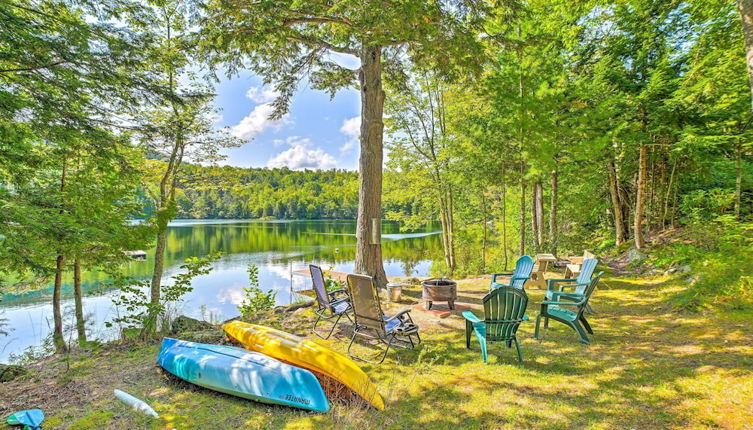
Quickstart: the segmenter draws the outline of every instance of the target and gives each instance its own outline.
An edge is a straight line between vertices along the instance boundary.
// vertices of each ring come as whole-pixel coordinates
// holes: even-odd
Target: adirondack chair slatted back
[[[523,320],[528,300],[527,295],[523,289],[511,287],[501,287],[493,290],[484,297],[483,301],[486,330],[486,337],[488,341],[502,341],[511,340],[514,336],[519,326]]]
[[[355,323],[381,332],[385,332],[384,317],[381,307],[376,284],[373,278],[367,275],[351,274],[347,274],[347,283],[349,288],[354,315]]]
[[[327,294],[322,270],[319,266],[313,265],[309,265],[309,268],[312,280],[314,290],[315,290],[317,301],[320,309],[326,309],[332,311],[329,299]]]
[[[527,255],[524,255],[517,260],[515,270],[512,277],[520,277],[529,278],[532,272],[534,264],[533,258]],[[510,287],[511,286],[522,290],[527,279],[518,279],[511,281]]]
[[[583,293],[584,297],[583,301],[579,307],[578,312],[580,314],[582,314],[586,308],[591,296],[595,290],[600,279],[604,272],[602,271],[597,274],[591,281]]]
[[[591,282],[591,278],[598,263],[598,259],[590,258],[583,261],[580,272],[576,280],[576,283],[581,284],[588,284]],[[575,292],[580,292],[579,290]]]

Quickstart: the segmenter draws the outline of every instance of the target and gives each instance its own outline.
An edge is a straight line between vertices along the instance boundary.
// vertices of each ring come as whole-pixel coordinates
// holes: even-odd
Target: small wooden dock
[[[140,260],[142,261],[147,259],[147,255],[146,251],[140,250],[131,250],[129,251],[123,251],[124,254],[132,259],[136,260]]]
[[[348,273],[341,272],[328,270],[323,270],[324,276],[342,282],[346,282],[347,277]],[[301,269],[293,271],[294,274],[305,276],[310,278],[310,273],[308,268],[304,268],[306,269]]]

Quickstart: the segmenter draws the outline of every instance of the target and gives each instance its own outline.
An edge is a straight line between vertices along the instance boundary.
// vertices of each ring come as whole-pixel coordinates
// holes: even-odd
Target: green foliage
[[[254,264],[250,264],[247,269],[250,287],[243,287],[244,293],[244,298],[238,309],[242,316],[246,318],[252,317],[261,311],[273,308],[275,304],[276,296],[276,291],[271,289],[265,292],[259,288],[259,281],[258,276],[259,270],[258,266]]]
[[[150,284],[148,280],[141,281],[124,276],[118,272],[112,273],[114,281],[111,283],[121,291],[120,295],[112,300],[118,311],[119,315],[110,322],[105,323],[107,327],[118,326],[124,334],[132,333],[141,338],[145,337],[159,329],[168,330],[171,316],[169,315],[170,307],[181,300],[185,295],[193,290],[191,283],[195,277],[208,274],[212,269],[212,264],[221,257],[221,253],[217,252],[204,257],[188,257],[180,267],[180,272],[171,278],[172,282],[167,285],[162,286],[160,303],[153,304],[148,293]]]
[[[192,164],[184,167],[178,178],[177,213],[178,218],[273,219],[355,219],[358,203],[358,173],[341,170],[316,171],[308,170],[298,172],[287,169],[245,168],[226,166],[204,166]]]
[[[113,412],[96,411],[84,416],[70,423],[69,429],[74,430],[84,430],[103,427],[110,421],[113,415]]]
[[[345,283],[332,278],[325,275],[324,278],[324,283],[325,289],[328,293],[329,292],[344,288],[345,287]]]
[[[675,267],[688,265],[691,272],[681,275],[688,286],[671,299],[676,306],[693,311],[700,311],[714,307],[730,309],[753,309],[753,293],[750,274],[753,273],[753,261],[749,258],[753,249],[753,224],[737,222],[732,216],[727,215],[711,220],[703,219],[690,224],[668,243],[658,248],[655,255],[647,262],[660,267]]]

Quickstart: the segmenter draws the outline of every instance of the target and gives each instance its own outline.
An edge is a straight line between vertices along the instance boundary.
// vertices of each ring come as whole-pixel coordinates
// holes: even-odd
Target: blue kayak
[[[295,407],[320,412],[326,412],[331,408],[318,380],[310,371],[287,364],[263,354],[235,347],[196,343],[164,337],[157,361],[165,370],[182,379],[200,386],[228,394],[261,402]]]

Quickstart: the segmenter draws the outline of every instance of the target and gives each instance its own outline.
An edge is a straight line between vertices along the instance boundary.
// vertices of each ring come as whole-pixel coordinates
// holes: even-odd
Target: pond
[[[222,251],[223,255],[213,266],[212,273],[194,278],[193,289],[178,306],[181,313],[195,318],[218,321],[238,315],[237,306],[243,299],[243,287],[248,286],[247,268],[250,263],[258,265],[261,288],[276,290],[278,304],[287,304],[294,300],[294,291],[310,288],[310,278],[293,272],[313,263],[345,273],[353,270],[355,254],[355,222],[326,220],[318,221],[190,220],[178,220],[169,224],[165,265],[165,282],[177,272],[184,259],[191,256],[203,256],[215,251]],[[11,333],[7,336],[0,336],[0,362],[5,362],[30,348],[40,347],[49,336],[52,324],[52,285],[45,289],[21,294],[4,294],[0,303],[0,318],[4,318]],[[384,264],[388,276],[428,276],[431,261],[442,250],[438,229],[430,227],[420,231],[400,232],[398,224],[385,222],[382,228]],[[110,321],[123,310],[113,306],[112,300],[118,292],[106,288],[108,279],[104,272],[91,271],[83,273],[82,288],[85,293],[84,308],[88,321],[89,334],[92,338],[107,339],[115,335],[114,330],[105,328],[104,322]],[[147,250],[147,261],[130,261],[128,271],[134,278],[149,279],[153,265],[153,250]],[[66,328],[73,327],[72,278],[66,277],[63,289],[63,310]],[[65,335],[75,336],[69,328]]]

